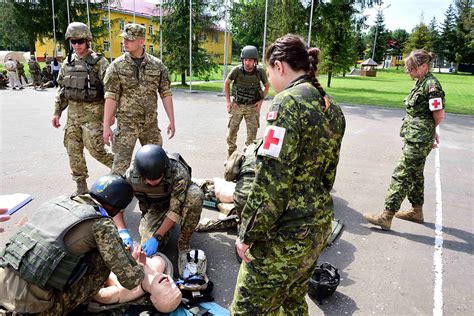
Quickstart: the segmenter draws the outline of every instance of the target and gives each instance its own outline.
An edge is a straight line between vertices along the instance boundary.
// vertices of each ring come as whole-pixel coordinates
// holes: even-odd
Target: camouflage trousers
[[[24,71],[21,72],[17,71],[19,80],[20,82],[20,84],[24,85],[28,84],[28,81]],[[23,82],[24,80],[24,84]]]
[[[273,240],[259,241],[253,244],[248,252],[253,260],[248,264],[243,261],[240,267],[231,310],[231,315],[308,315],[308,309],[305,299],[308,289],[309,280],[315,269],[319,255],[324,248],[328,237],[331,232],[331,218],[327,222],[317,227],[305,228],[297,232],[279,232]]]
[[[16,71],[8,71],[8,76],[11,89],[12,88],[20,87],[22,86],[19,80],[18,75]]]
[[[94,158],[109,168],[112,168],[113,158],[113,154],[107,151],[102,137],[103,133],[102,122],[98,121],[94,122],[83,123],[71,121],[68,121],[65,131],[64,138],[64,145],[66,148],[69,158],[69,162],[72,173],[73,180],[77,182],[84,180],[88,177],[88,171],[84,151],[84,146],[92,156]]]
[[[395,212],[399,210],[403,200],[407,197],[412,206],[423,205],[424,201],[424,177],[423,173],[426,159],[432,148],[432,143],[416,143],[406,141],[403,147],[403,153],[392,175],[392,180],[387,193],[384,206],[387,211]]]
[[[187,189],[185,201],[182,205],[182,209],[180,213],[181,217],[179,224],[181,225],[181,230],[178,245],[179,250],[185,250],[181,247],[189,246],[189,242],[194,230],[199,222],[202,210],[203,198],[203,193],[199,186],[193,183]],[[158,229],[166,218],[167,210],[159,210],[150,208],[143,215],[140,222],[139,229],[142,244],[148,240]],[[169,234],[166,234],[159,246],[160,251],[164,249],[169,239]]]
[[[130,165],[137,138],[139,140],[141,145],[152,144],[162,145],[163,143],[160,129],[158,128],[158,124],[156,116],[148,118],[143,122],[139,121],[118,119],[117,130],[114,132],[112,149],[115,155],[112,170],[116,174],[123,175]]]
[[[32,78],[33,82],[33,86],[35,87],[37,86],[41,86],[42,84],[41,76],[40,73],[31,73]]]
[[[237,148],[236,142],[239,129],[242,120],[244,117],[246,123],[247,131],[246,146],[250,145],[255,139],[259,126],[259,113],[257,112],[255,104],[246,105],[234,103],[232,103],[232,107],[229,116],[227,137],[228,151],[228,156],[230,156]]]

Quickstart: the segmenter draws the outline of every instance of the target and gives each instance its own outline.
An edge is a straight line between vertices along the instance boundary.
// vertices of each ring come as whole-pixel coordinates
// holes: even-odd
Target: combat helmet
[[[243,59],[251,59],[258,60],[258,52],[256,47],[251,45],[247,45],[242,49],[240,58]]]
[[[95,199],[100,203],[107,204],[118,210],[121,210],[126,208],[133,198],[133,191],[132,187],[124,178],[117,175],[107,175],[99,178],[92,186],[89,193]],[[114,214],[111,214],[108,210],[109,216],[114,216]]]
[[[83,38],[88,40],[92,40],[92,36],[91,32],[89,28],[86,24],[79,22],[73,22],[68,25],[65,35],[66,40],[70,39],[71,38]]]
[[[322,303],[322,299],[326,298],[332,295],[336,290],[340,282],[340,276],[337,269],[331,264],[326,262],[317,267],[310,279],[308,294],[316,298],[321,305]]]
[[[159,179],[169,167],[170,163],[169,159],[166,153],[161,146],[152,144],[147,144],[139,149],[136,153],[134,163],[139,173],[142,178],[152,180]]]

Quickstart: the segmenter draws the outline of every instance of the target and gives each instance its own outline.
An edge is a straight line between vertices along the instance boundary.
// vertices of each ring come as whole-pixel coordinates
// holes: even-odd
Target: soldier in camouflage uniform
[[[26,77],[23,63],[22,63],[18,60],[16,61],[17,65],[16,65],[18,77],[21,85],[27,85],[28,83],[28,81]],[[24,83],[23,84],[23,79],[26,82]]]
[[[230,72],[225,81],[224,86],[224,91],[227,104],[227,110],[229,117],[227,138],[228,150],[228,158],[237,148],[236,141],[240,123],[244,117],[247,128],[247,133],[246,146],[250,145],[255,139],[259,125],[259,114],[262,103],[269,90],[269,83],[264,69],[258,65],[258,53],[256,47],[252,46],[246,46],[242,49],[241,56],[242,65],[236,67]],[[233,81],[232,90],[233,99],[231,103],[230,92],[230,85]],[[265,86],[262,92],[261,83]]]
[[[58,80],[59,86],[55,102],[55,109],[52,121],[53,128],[60,128],[60,117],[63,111],[68,107],[67,123],[65,129],[64,142],[69,158],[69,163],[72,173],[72,177],[77,186],[76,194],[82,194],[88,191],[86,179],[89,176],[84,151],[84,146],[93,157],[110,169],[113,163],[113,154],[105,149],[103,138],[102,123],[104,112],[104,98],[103,81],[108,64],[107,60],[94,52],[88,47],[93,35],[85,24],[78,22],[72,22],[66,30],[66,39],[70,40],[75,53],[70,52],[61,69]]]
[[[382,229],[389,230],[394,216],[400,219],[423,223],[424,219],[422,208],[424,201],[424,179],[423,172],[426,159],[432,149],[438,147],[439,141],[439,136],[436,131],[436,127],[440,124],[444,117],[444,92],[439,82],[429,70],[430,63],[434,58],[434,54],[421,49],[412,51],[405,61],[406,70],[412,78],[417,80],[409,95],[405,98],[406,114],[399,134],[403,139],[404,143],[402,155],[392,175],[392,180],[385,199],[384,211],[380,214],[364,213],[364,218],[371,224],[380,226]],[[413,207],[407,210],[399,211],[401,205],[406,196]]]
[[[137,139],[140,141],[141,145],[150,144],[162,145],[162,138],[157,119],[157,106],[158,102],[157,90],[161,98],[170,123],[167,130],[169,140],[174,136],[175,128],[173,103],[168,70],[159,59],[145,52],[144,48],[145,34],[145,27],[138,24],[127,24],[122,34],[124,46],[126,53],[114,60],[108,69],[105,80],[106,97],[104,121],[104,140],[108,145],[112,139],[112,147],[114,154],[113,172],[123,175],[129,166]],[[115,114],[117,118],[117,128],[112,138],[111,126]]]
[[[9,82],[9,80],[7,74],[7,70],[3,70],[0,74],[0,89],[6,89]]]
[[[267,314],[308,315],[305,299],[309,280],[316,266],[317,259],[331,232],[331,221],[333,214],[332,199],[329,192],[334,180],[345,124],[344,116],[340,107],[329,99],[315,77],[318,61],[319,50],[315,48],[307,50],[303,40],[294,35],[286,35],[271,45],[267,51],[269,80],[277,93],[266,117],[267,125],[263,142],[258,149],[254,182],[241,216],[242,220],[236,246],[238,254],[243,260],[239,272],[231,311],[233,315],[258,315]]]
[[[43,88],[41,77],[41,70],[40,66],[37,61],[36,61],[34,56],[31,56],[29,62],[28,60],[28,64],[31,76],[32,76],[33,84],[34,89],[36,90],[36,86],[37,87]]]
[[[199,221],[202,209],[203,199],[203,193],[199,186],[191,181],[191,168],[179,154],[167,154],[160,145],[148,144],[139,149],[136,153],[134,162],[126,173],[126,177],[133,187],[135,196],[139,201],[139,206],[142,213],[139,229],[143,249],[148,256],[155,254],[157,250],[165,247],[168,240],[168,232],[175,223],[180,223],[181,231],[178,241],[178,250],[182,252],[190,249],[190,242],[193,232]],[[132,240],[123,220],[123,214],[118,214],[114,219],[125,244],[133,247]]]
[[[11,237],[0,257],[0,311],[4,309],[21,313],[38,313],[44,315],[66,315],[80,304],[88,302],[99,290],[112,270],[124,287],[131,289],[140,284],[144,277],[143,260],[138,264],[123,244],[111,217],[129,204],[133,197],[132,188],[125,179],[117,176],[105,176],[98,179],[88,194],[73,197],[63,196],[51,200],[43,204],[29,219],[28,223]]]

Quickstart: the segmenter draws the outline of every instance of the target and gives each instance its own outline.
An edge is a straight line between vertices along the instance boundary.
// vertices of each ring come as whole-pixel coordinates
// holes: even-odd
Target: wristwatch
[[[160,234],[156,233],[158,234],[154,234],[153,237],[159,242],[160,242],[164,239],[163,238]]]

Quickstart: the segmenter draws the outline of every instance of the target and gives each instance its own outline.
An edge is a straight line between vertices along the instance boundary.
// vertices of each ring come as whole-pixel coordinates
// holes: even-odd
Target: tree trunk
[[[332,75],[332,71],[329,71],[328,74],[328,78],[327,87],[330,88],[331,81]]]
[[[30,55],[35,55],[35,40],[30,38],[28,41],[29,48],[30,52]]]
[[[181,75],[181,83],[182,85],[186,85],[186,70],[182,70]]]

